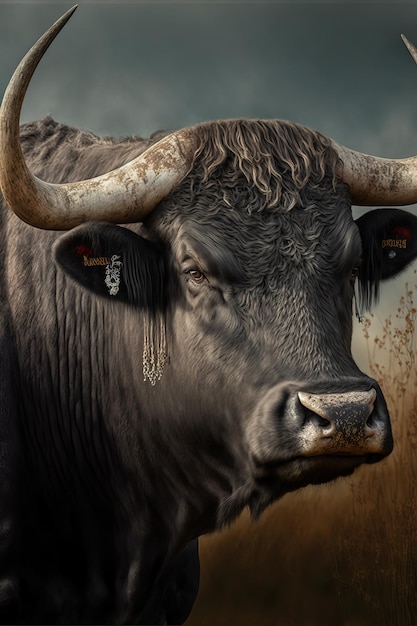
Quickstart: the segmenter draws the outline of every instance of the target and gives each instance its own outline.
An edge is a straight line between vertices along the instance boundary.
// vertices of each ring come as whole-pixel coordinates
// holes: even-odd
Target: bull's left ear
[[[73,229],[59,238],[54,247],[55,260],[61,268],[77,282],[89,290],[101,296],[146,307],[161,306],[164,278],[164,264],[160,246],[144,238],[125,228],[105,223],[87,223]]]
[[[362,241],[362,261],[359,273],[359,281],[364,303],[369,305],[378,298],[379,282],[396,276],[407,268],[417,257],[417,216],[404,210],[387,208],[368,211],[355,222],[359,228]]]

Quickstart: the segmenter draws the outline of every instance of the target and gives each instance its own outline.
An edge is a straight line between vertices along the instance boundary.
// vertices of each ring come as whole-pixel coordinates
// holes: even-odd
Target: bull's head
[[[354,282],[358,271],[365,299],[372,300],[380,280],[395,275],[417,256],[415,217],[397,209],[371,212],[355,224],[351,216],[349,197],[357,205],[402,205],[417,202],[417,158],[390,160],[357,153],[303,127],[276,122],[239,120],[197,125],[164,137],[127,165],[92,180],[58,185],[47,184],[32,175],[25,164],[19,141],[19,113],[30,78],[45,51],[71,15],[69,11],[40,39],[18,67],[3,98],[0,125],[0,183],[3,194],[13,211],[26,222],[39,228],[65,230],[81,225],[63,238],[57,249],[58,259],[67,271],[92,290],[142,306],[149,299],[143,286],[151,265],[161,254],[154,243],[118,226],[82,225],[87,221],[121,223],[146,222],[153,238],[159,240],[166,255],[165,268],[171,276],[170,296],[181,304],[172,313],[176,363],[167,369],[165,385],[174,385],[189,378],[187,357],[201,365],[205,380],[199,389],[200,403],[196,413],[211,407],[207,417],[218,411],[226,420],[244,416],[239,422],[249,459],[254,512],[263,508],[271,498],[311,482],[321,482],[350,472],[362,462],[376,462],[391,452],[392,442],[388,411],[377,383],[358,371],[350,352]],[[93,273],[79,251],[94,249],[96,259],[109,259],[114,254],[114,286],[106,293],[99,262]],[[265,211],[240,209],[238,197],[255,192],[263,197]],[[178,412],[194,406],[195,396],[184,382]],[[404,248],[385,245],[396,229],[404,229],[408,243]],[[235,184],[229,171],[229,189],[218,172],[231,164],[240,172]],[[174,195],[187,192],[194,200],[180,210]],[[216,386],[228,385],[230,399],[216,398]],[[117,261],[128,248],[129,254],[123,258],[123,281],[120,289]],[[212,197],[210,206],[201,208],[207,188]],[[291,197],[299,201],[285,200],[288,183],[294,186]],[[288,144],[296,155],[295,162],[285,156]],[[194,175],[204,161],[206,170]],[[236,443],[236,454],[242,454],[241,445]],[[326,153],[326,162],[315,158]]]

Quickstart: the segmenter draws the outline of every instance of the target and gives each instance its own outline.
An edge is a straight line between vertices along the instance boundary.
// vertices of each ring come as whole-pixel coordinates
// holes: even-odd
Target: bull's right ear
[[[163,306],[164,282],[164,265],[162,252],[159,245],[144,238],[125,228],[105,223],[87,223],[73,229],[59,238],[54,247],[54,256],[58,265],[79,284],[98,295],[112,299],[130,303],[142,307],[155,309]]]

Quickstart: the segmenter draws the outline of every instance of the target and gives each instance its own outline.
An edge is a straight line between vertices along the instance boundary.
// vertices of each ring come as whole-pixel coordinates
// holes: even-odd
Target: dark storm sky
[[[384,156],[399,157],[417,154],[417,69],[399,36],[404,33],[417,44],[417,2],[273,2],[157,2],[116,2],[80,0],[78,10],[53,45],[37,71],[24,104],[23,121],[51,114],[58,120],[103,134],[148,134],[157,129],[173,129],[209,119],[247,116],[290,119],[320,130],[339,142],[361,151]],[[74,3],[51,0],[47,2],[0,2],[0,90],[2,94],[12,72],[22,56],[42,32]],[[384,291],[383,311],[391,300],[396,305],[406,279],[388,285]]]

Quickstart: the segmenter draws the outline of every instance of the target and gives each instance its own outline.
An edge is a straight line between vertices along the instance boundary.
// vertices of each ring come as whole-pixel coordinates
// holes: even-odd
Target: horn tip
[[[416,63],[417,63],[417,49],[411,41],[403,34],[401,34],[401,37],[409,52]]]
[[[64,23],[65,24],[72,16],[77,9],[78,8],[78,4],[75,4],[74,6],[67,11],[65,13],[60,19],[59,21],[61,21],[61,19]]]

